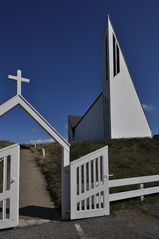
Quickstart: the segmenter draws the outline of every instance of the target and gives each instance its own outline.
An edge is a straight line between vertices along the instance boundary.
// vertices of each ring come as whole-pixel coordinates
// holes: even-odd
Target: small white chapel
[[[75,140],[98,140],[118,138],[148,137],[152,136],[151,130],[143,108],[141,104],[124,58],[115,33],[109,18],[108,16],[108,23],[107,32],[104,43],[104,68],[103,87],[102,92],[93,103],[86,112],[83,116],[71,115],[68,116],[68,138],[70,141]]]

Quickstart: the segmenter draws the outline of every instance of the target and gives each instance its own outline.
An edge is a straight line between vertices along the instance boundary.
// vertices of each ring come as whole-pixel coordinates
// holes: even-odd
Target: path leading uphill
[[[46,187],[46,183],[43,175],[41,172],[40,168],[36,163],[32,154],[31,155],[31,151],[27,149],[23,149],[22,151],[21,149],[20,171],[20,224],[21,226],[28,223],[36,224],[44,221],[53,219],[55,217],[54,212],[54,205],[50,198],[49,193]]]

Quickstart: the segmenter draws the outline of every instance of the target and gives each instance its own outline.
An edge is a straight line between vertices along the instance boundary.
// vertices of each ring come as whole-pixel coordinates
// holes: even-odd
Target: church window
[[[120,56],[119,47],[117,43],[114,34],[113,36],[113,75],[116,76],[120,71]]]

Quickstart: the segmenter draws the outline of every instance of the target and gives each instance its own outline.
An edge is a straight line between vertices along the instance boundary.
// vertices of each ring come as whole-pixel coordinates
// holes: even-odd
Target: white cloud
[[[155,107],[151,104],[145,104],[143,103],[142,105],[145,111],[150,112],[154,111],[155,109]]]
[[[49,139],[43,139],[31,140],[24,143],[26,144],[42,144],[56,142],[51,138]]]

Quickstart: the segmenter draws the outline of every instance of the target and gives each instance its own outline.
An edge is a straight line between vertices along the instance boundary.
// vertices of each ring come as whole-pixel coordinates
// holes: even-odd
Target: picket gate
[[[106,146],[102,148],[84,156],[72,162],[71,161],[70,170],[71,194],[70,211],[70,218],[75,219],[93,217],[109,215],[109,197],[108,174],[108,147]]]
[[[0,150],[0,168],[1,172],[0,177],[0,229],[3,229],[17,226],[19,222],[19,170],[20,150],[20,146],[17,144],[4,148]]]

